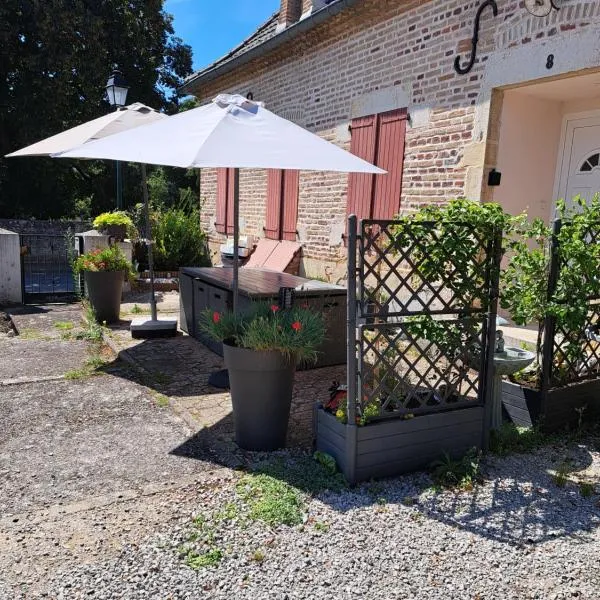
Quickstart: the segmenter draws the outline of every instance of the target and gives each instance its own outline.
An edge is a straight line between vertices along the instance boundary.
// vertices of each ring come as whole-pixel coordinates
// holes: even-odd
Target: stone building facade
[[[596,0],[569,0],[540,18],[529,13],[521,0],[499,0],[486,2],[481,12],[477,51],[471,71],[461,74],[455,68],[455,60],[464,69],[471,57],[476,14],[483,0],[284,0],[280,9],[255,34],[221,60],[191,76],[181,90],[207,102],[220,92],[250,94],[271,110],[349,150],[361,150],[352,140],[362,119],[404,111],[406,123],[396,130],[396,164],[392,176],[398,179],[398,198],[390,198],[387,208],[409,213],[422,205],[462,196],[483,201],[497,200],[513,213],[528,209],[532,215],[551,219],[555,198],[582,190],[589,194],[600,189],[600,166],[594,166],[594,151],[600,148],[600,3]],[[295,235],[303,247],[302,273],[335,281],[343,277],[345,257],[344,236],[349,205],[349,176],[327,172],[300,172]],[[241,233],[263,236],[267,215],[267,171],[240,171]],[[214,248],[226,236],[214,228],[219,200],[216,170],[204,169],[201,174],[202,217]],[[583,171],[578,163],[591,157],[590,178],[582,183]],[[499,186],[495,180],[488,175],[493,170],[501,174]]]

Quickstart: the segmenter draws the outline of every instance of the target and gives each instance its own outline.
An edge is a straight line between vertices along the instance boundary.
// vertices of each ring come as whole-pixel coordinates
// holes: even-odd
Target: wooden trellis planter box
[[[586,407],[583,417],[584,421],[592,417],[600,417],[600,379],[577,383],[543,392],[529,388],[507,381],[502,381],[502,399],[503,405],[514,425],[528,427],[538,425],[546,432],[558,431],[567,427],[572,428],[577,427],[579,420],[579,414],[576,409]]]
[[[373,423],[360,427],[341,424],[334,416],[321,408],[317,408],[316,425],[316,448],[333,456],[349,483],[353,484],[374,478],[389,477],[428,467],[445,453],[457,458],[473,447],[481,448],[483,439],[484,409],[478,406],[441,413],[419,416],[409,420],[393,419]]]

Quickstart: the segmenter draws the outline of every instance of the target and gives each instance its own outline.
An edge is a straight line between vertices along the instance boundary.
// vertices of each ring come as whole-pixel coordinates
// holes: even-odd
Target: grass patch
[[[244,475],[237,484],[236,489],[238,495],[249,507],[249,515],[250,519],[263,522],[271,526],[285,525],[292,526],[302,523],[304,511],[304,503],[299,491],[286,482],[265,473],[257,473]]]
[[[135,303],[131,310],[131,314],[148,314],[152,311],[148,308],[143,308],[136,304]]]
[[[435,461],[432,465],[432,478],[435,484],[444,488],[458,488],[464,490],[470,490],[482,479],[480,471],[481,452],[474,448],[469,451],[460,459],[453,459],[446,452],[441,460]]]
[[[550,437],[544,434],[538,429],[534,427],[532,428],[518,427],[513,424],[504,424],[500,430],[491,432],[490,447],[490,451],[500,456],[505,456],[514,453],[524,453],[533,451],[550,442]]]
[[[256,562],[261,563],[265,560],[265,554],[262,550],[258,549],[259,550],[254,551],[252,555],[251,554],[251,559]]]
[[[579,485],[579,490],[582,497],[587,498],[591,497],[595,492],[595,487],[593,483],[589,482],[580,482]]]
[[[568,477],[572,469],[571,462],[566,459],[561,462],[552,476],[552,480],[557,487],[565,487],[568,481]]]
[[[59,330],[64,331],[69,331],[73,329],[75,325],[72,321],[58,321],[54,323],[54,327]]]
[[[166,395],[156,392],[153,393],[154,400],[156,405],[161,408],[165,408],[169,406],[169,399]]]
[[[326,490],[338,492],[347,488],[347,484],[342,474],[338,472],[332,472],[330,464],[325,465],[318,459],[314,459],[306,456],[285,459],[278,457],[257,465],[254,471],[285,481],[292,486],[304,492],[314,495]]]
[[[219,522],[220,521],[230,521],[234,519],[239,516],[239,509],[237,505],[232,502],[228,502],[215,514],[214,519]]]
[[[185,555],[185,563],[191,568],[195,570],[211,566],[215,566],[223,559],[223,551],[218,548],[212,548],[202,554],[198,553],[192,549],[188,549]]]
[[[315,530],[325,533],[329,531],[330,526],[327,522],[318,521],[314,523],[314,526]]]
[[[43,341],[49,340],[53,339],[49,336],[36,329],[30,328],[24,328],[17,333],[19,333],[18,337],[23,340],[36,340]]]

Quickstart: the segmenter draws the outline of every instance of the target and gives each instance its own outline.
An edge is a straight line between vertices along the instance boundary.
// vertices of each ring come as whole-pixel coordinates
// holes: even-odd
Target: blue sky
[[[166,11],[174,16],[174,26],[176,34],[186,43],[193,47],[194,70],[199,69],[224,55],[248,36],[271,15],[279,9],[280,0],[166,0],[164,7]]]

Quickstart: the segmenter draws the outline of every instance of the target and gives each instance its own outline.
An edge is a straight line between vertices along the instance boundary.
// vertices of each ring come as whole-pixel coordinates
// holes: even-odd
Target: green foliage
[[[490,447],[490,451],[498,455],[503,456],[514,453],[524,453],[533,451],[548,443],[550,439],[536,427],[530,428],[522,427],[518,427],[511,423],[505,423],[500,430],[494,430],[491,432]]]
[[[191,49],[175,36],[171,16],[163,10],[164,0],[112,0],[76,2],[69,0],[2,0],[0,7],[0,98],[0,217],[33,216],[37,218],[60,217],[76,213],[76,200],[93,195],[92,208],[95,213],[115,206],[114,166],[110,162],[58,160],[39,158],[3,159],[7,153],[114,110],[103,99],[107,78],[116,62],[131,86],[128,102],[138,101],[170,113],[177,111],[177,102],[173,92],[192,71]],[[137,168],[123,164],[125,200],[134,194],[138,184]]]
[[[303,456],[286,459],[272,459],[257,466],[256,472],[285,481],[295,488],[312,495],[317,494],[325,490],[340,491],[347,487],[346,482],[342,474],[336,471],[331,472],[331,465],[326,466],[313,458]]]
[[[54,323],[54,327],[62,331],[68,331],[73,329],[75,324],[71,321],[58,321]]]
[[[125,226],[127,230],[128,235],[132,235],[135,231],[133,222],[130,216],[125,211],[113,211],[111,212],[106,212],[102,213],[95,218],[93,222],[93,228],[102,232],[111,226]]]
[[[432,477],[435,484],[443,487],[469,490],[473,488],[475,484],[481,481],[480,465],[481,457],[481,452],[474,448],[469,451],[460,459],[454,459],[444,452],[444,457],[432,464]]]
[[[74,271],[77,273],[88,271],[92,272],[107,271],[123,271],[127,273],[131,272],[132,266],[121,249],[116,244],[102,249],[95,249],[81,255],[74,261]]]
[[[175,270],[183,266],[210,266],[207,248],[207,237],[201,226],[198,209],[188,214],[179,208],[172,208],[157,213],[153,227],[154,249],[154,261],[156,269],[164,271]]]
[[[271,526],[287,525],[291,526],[301,524],[304,511],[304,503],[299,492],[286,482],[263,473],[245,475],[237,484],[236,489],[238,494],[243,501],[249,505],[250,509],[249,515],[251,519],[261,521]]]
[[[597,194],[589,203],[577,195],[573,200],[573,207],[569,209],[563,201],[557,202],[557,215],[563,225],[555,235],[556,253],[559,266],[556,287],[553,293],[549,294],[548,284],[551,260],[552,231],[539,219],[519,230],[519,236],[509,242],[509,261],[501,277],[501,305],[510,311],[511,318],[518,324],[542,323],[546,317],[554,317],[558,328],[567,333],[561,345],[561,352],[555,356],[555,375],[558,381],[562,379],[563,359],[572,364],[583,358],[585,351],[585,342],[582,337],[587,321],[590,297],[600,297],[600,280],[598,273],[600,266],[600,243],[590,243],[590,234],[600,232],[600,199]],[[537,343],[537,353],[541,356],[542,344],[541,330]]]
[[[218,548],[211,548],[211,549],[202,554],[200,554],[191,549],[188,550],[185,554],[185,563],[191,568],[197,570],[206,567],[215,566],[223,559],[223,551]]]
[[[585,482],[583,481],[579,483],[579,487],[580,493],[582,497],[587,498],[591,497],[595,492],[595,487],[594,483],[590,482]]]
[[[337,465],[334,457],[327,453],[321,451],[317,451],[313,454],[313,458],[328,471],[332,475],[337,472]]]
[[[83,302],[85,327],[75,335],[76,339],[92,341],[93,342],[101,342],[106,328],[101,324],[98,323],[95,311],[88,301]]]
[[[552,480],[557,487],[565,487],[568,481],[569,474],[572,470],[572,465],[569,460],[565,459],[560,463],[555,471],[552,476]]]
[[[432,284],[441,283],[467,306],[475,304],[485,307],[489,298],[481,292],[485,289],[485,271],[484,266],[485,252],[481,252],[486,241],[492,239],[497,233],[510,230],[519,218],[508,215],[497,203],[484,203],[463,199],[454,199],[447,204],[426,206],[413,215],[398,218],[399,222],[392,231],[395,248],[415,248],[411,255],[418,267],[420,278]]]
[[[304,361],[315,361],[317,357],[317,348],[322,344],[325,334],[324,315],[301,308],[294,308],[287,310],[280,310],[278,306],[258,303],[245,314],[221,313],[208,310],[201,315],[200,325],[203,330],[216,340],[230,342],[239,347],[262,351],[278,351],[293,360]]]

